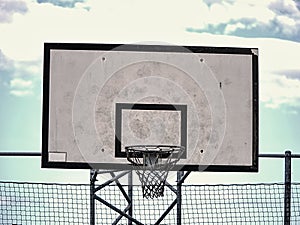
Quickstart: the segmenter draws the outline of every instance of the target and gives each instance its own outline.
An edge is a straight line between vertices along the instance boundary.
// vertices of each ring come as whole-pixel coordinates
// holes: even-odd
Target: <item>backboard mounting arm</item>
[[[117,224],[124,217],[128,219],[128,224],[130,225],[134,223],[138,225],[143,225],[143,223],[134,218],[132,208],[134,204],[132,196],[133,196],[132,171],[106,171],[106,173],[110,174],[112,178],[97,186],[96,184],[97,180],[97,175],[105,173],[105,171],[91,170],[90,185],[91,195],[90,224],[92,225],[96,225],[96,220],[95,216],[96,214],[95,205],[97,201],[113,210],[119,214],[119,215],[112,224]],[[170,190],[176,194],[176,198],[171,202],[169,206],[157,220],[154,224],[159,225],[175,206],[177,204],[177,225],[181,225],[181,200],[182,202],[181,194],[182,196],[181,189],[182,185],[191,172],[177,171],[177,183],[176,188],[167,182],[166,181],[166,185]],[[113,182],[117,185],[128,204],[124,209],[120,209],[105,200],[100,196],[95,192],[97,192],[113,183]],[[127,175],[128,175],[128,192],[126,192],[123,186],[119,181],[119,179]],[[120,172],[119,174],[115,174],[116,172]]]
[[[113,224],[117,224],[120,219],[121,221],[122,217],[125,217],[128,219],[130,225],[132,222],[136,223],[138,225],[143,225],[142,223],[132,217],[132,171],[122,171],[120,172],[122,173],[116,175],[115,172],[119,172],[121,171],[105,171],[91,170],[90,187],[90,223],[91,225],[95,225],[96,224],[95,215],[96,215],[95,206],[96,200],[115,211],[120,214],[119,215],[115,220]],[[114,181],[118,187],[126,200],[128,203],[124,210],[122,210],[101,198],[96,192],[97,192],[113,183]],[[97,177],[98,174],[103,174],[106,173],[110,174],[112,178],[96,187]],[[130,188],[129,188],[128,193],[128,195],[119,181],[119,179],[127,175],[128,175],[128,179]]]

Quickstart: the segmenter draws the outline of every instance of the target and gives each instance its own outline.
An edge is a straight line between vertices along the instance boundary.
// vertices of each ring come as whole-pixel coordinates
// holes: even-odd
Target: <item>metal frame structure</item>
[[[132,172],[131,170],[125,171],[110,170],[106,171],[91,170],[90,177],[90,225],[95,225],[95,213],[96,215],[95,207],[96,201],[98,201],[116,212],[120,214],[111,225],[116,225],[125,216],[128,220],[128,225],[132,225],[133,222],[138,225],[143,225],[143,223],[134,218],[132,209],[134,204],[132,196],[133,196]],[[181,225],[181,203],[182,199],[181,187],[185,180],[191,172],[191,171],[186,172],[180,171],[177,174],[177,184],[175,189],[170,183],[166,182],[166,187],[168,187],[171,191],[175,193],[176,197],[169,206],[157,220],[153,225],[159,225],[162,221],[177,204],[177,225]],[[96,193],[112,183],[115,183],[118,187],[128,204],[124,209],[120,209],[105,200]],[[98,174],[103,174],[108,172],[112,178],[104,183],[97,185],[96,183]],[[126,192],[123,186],[119,181],[119,179],[127,175],[128,177],[128,191]],[[120,172],[119,175],[115,173]]]

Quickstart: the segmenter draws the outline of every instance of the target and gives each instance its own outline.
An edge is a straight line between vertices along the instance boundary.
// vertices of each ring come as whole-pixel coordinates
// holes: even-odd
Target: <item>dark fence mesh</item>
[[[197,197],[193,198],[185,198],[187,208],[186,213],[189,215],[183,215],[188,224],[266,224],[283,224],[284,189],[284,185],[274,184],[253,184],[251,185],[214,185],[210,186],[190,187],[189,191],[189,195]],[[196,218],[195,215],[201,215]]]
[[[186,185],[182,186],[182,224],[260,224],[283,224],[284,218],[284,184],[270,183],[272,184],[243,184],[221,185]],[[0,224],[20,224],[24,225],[43,224],[47,225],[58,224],[90,224],[90,185],[52,184],[30,183],[0,182]],[[141,186],[133,186],[133,217],[144,224],[155,224],[157,220],[165,211],[176,198],[175,193],[166,187],[165,194],[162,198],[151,200],[142,198]],[[120,190],[117,186],[112,185],[104,188],[97,192],[98,196],[120,209],[123,210],[127,207],[127,202]],[[95,218],[96,224],[106,225],[114,223],[120,215],[113,210],[96,200],[96,210]],[[296,225],[300,225],[300,183],[292,183],[291,212],[291,224]],[[177,224],[177,207],[176,205],[163,220],[160,224]],[[127,218],[121,218],[117,224],[128,224]],[[124,186],[126,192],[128,187]]]
[[[291,197],[291,218],[292,224],[296,224],[299,225],[300,223],[300,183],[299,183],[295,185],[292,185],[291,192],[292,192]]]
[[[0,182],[0,224],[20,224],[24,225],[26,224],[30,225],[35,224],[43,225],[54,224],[89,224],[89,187],[86,185],[76,185],[54,184],[22,183],[14,183]]]

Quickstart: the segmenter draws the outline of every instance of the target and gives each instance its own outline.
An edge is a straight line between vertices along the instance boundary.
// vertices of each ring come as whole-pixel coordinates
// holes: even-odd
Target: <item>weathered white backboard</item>
[[[45,43],[44,51],[43,110],[42,166],[62,168],[99,168],[126,169],[130,167],[126,158],[125,145],[183,145],[186,149],[174,170],[239,171],[258,171],[258,49],[242,48],[232,48],[158,45],[77,44],[55,43]]]

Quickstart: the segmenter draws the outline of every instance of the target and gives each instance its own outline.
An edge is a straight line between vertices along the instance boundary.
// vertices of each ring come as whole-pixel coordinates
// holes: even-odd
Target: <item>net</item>
[[[181,208],[182,224],[213,225],[211,224],[224,225],[232,224],[237,225],[275,225],[284,224],[284,202],[285,184],[281,183],[257,183],[252,184],[182,185],[182,204]],[[90,184],[62,184],[15,182],[8,182],[0,181],[0,225],[10,225],[15,224],[22,225],[45,225],[70,224],[75,225],[90,224]],[[136,219],[144,224],[155,224],[157,220],[174,200],[176,198],[175,193],[167,187],[163,197],[156,199],[144,199],[141,192],[137,190],[138,186],[133,186],[133,207],[132,216]],[[128,219],[123,217],[118,223],[115,222],[119,215],[116,211],[97,201],[96,202],[95,224],[107,225],[116,224],[129,224]],[[111,185],[100,190],[99,194],[104,199],[120,209],[125,209],[129,204],[117,185]],[[292,183],[291,186],[290,225],[300,225],[300,183]],[[160,224],[177,225],[177,212],[175,206],[168,214]],[[126,191],[128,186],[124,186]]]
[[[126,152],[128,161],[137,169],[136,172],[142,185],[143,198],[156,198],[160,197],[164,195],[164,189],[167,177],[169,172],[175,165],[181,157],[185,149],[183,146],[169,146],[161,145],[157,146],[151,145],[144,146],[140,145],[130,146],[125,147]]]

